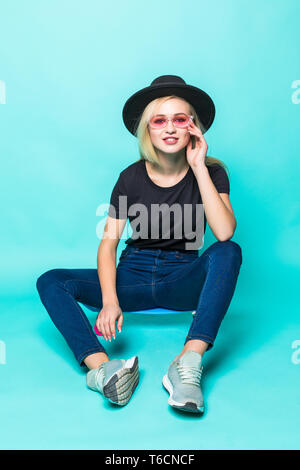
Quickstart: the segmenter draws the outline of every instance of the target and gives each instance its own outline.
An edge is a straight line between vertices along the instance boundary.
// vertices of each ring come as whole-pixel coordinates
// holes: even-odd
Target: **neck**
[[[151,163],[151,166],[154,170],[163,175],[180,175],[184,170],[188,169],[189,165],[186,158],[185,150],[184,148],[184,152],[180,152],[175,154],[169,154],[161,152],[156,150],[159,160],[159,166],[155,163]]]

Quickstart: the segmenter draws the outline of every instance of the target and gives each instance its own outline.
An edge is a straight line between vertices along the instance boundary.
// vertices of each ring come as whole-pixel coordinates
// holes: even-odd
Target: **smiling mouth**
[[[162,140],[168,144],[175,144],[178,140],[178,138],[167,138]]]

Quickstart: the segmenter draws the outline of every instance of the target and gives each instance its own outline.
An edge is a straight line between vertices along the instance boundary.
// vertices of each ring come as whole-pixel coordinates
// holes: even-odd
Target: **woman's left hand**
[[[192,141],[191,137],[187,147],[186,154],[187,160],[192,169],[196,169],[204,165],[205,165],[205,159],[208,147],[203,135],[200,129],[191,121],[187,129],[191,135],[195,136],[195,147],[196,148],[192,149]]]

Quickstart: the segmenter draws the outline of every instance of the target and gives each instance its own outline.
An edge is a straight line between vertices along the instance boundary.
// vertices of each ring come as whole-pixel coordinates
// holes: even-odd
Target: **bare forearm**
[[[236,220],[232,212],[227,207],[220,196],[211,179],[206,165],[202,165],[198,170],[194,172],[197,180],[202,200],[207,221],[216,238],[220,241],[226,240],[232,237],[236,226]]]
[[[112,247],[106,245],[100,244],[98,249],[97,262],[97,268],[99,280],[101,288],[102,296],[102,300],[103,306],[109,304],[115,304],[119,305],[116,290],[116,250]]]

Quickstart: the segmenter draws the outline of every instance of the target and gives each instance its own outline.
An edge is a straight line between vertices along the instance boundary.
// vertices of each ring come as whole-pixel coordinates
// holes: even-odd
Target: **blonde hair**
[[[161,104],[170,99],[177,98],[182,100],[186,102],[189,106],[190,114],[194,116],[193,122],[202,132],[206,130],[205,129],[198,116],[193,106],[183,98],[173,95],[169,95],[152,100],[144,109],[138,122],[138,126],[135,128],[134,133],[138,140],[138,148],[140,157],[137,161],[143,160],[148,160],[149,162],[157,164],[159,167],[159,160],[156,152],[153,146],[150,135],[148,129],[148,124],[149,120],[157,106]],[[225,170],[229,171],[226,165],[220,160],[213,157],[205,156],[205,162],[206,166],[217,164],[221,165]]]

